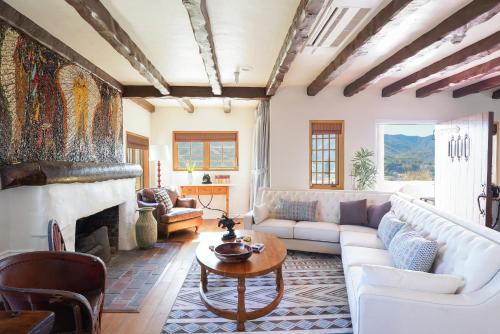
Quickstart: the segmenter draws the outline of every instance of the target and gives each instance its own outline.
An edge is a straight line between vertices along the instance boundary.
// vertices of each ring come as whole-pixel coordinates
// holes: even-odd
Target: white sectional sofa
[[[344,191],[289,191],[262,189],[259,194],[257,203],[268,203],[272,211],[278,198],[300,200],[319,200],[320,207],[317,217],[322,221],[314,226],[277,220],[271,217],[257,225],[253,224],[252,212],[245,217],[245,228],[272,233],[282,238],[291,249],[333,253],[341,251],[354,334],[468,334],[472,333],[491,334],[500,334],[500,233],[482,226],[466,222],[442,212],[427,204],[401,194],[367,193]],[[437,274],[448,274],[462,277],[465,283],[456,293],[450,294],[418,291],[411,285],[399,287],[366,284],[363,274],[364,265],[376,265],[393,267],[391,256],[377,236],[377,230],[366,227],[339,225],[339,202],[363,198],[376,203],[387,201],[390,197],[393,213],[401,220],[409,224],[427,238],[435,240],[439,243],[439,249],[431,272]],[[323,233],[316,233],[316,229],[320,229]]]

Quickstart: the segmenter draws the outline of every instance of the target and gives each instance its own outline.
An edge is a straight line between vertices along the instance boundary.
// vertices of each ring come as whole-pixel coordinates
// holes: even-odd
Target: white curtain
[[[269,100],[261,100],[257,109],[256,120],[253,139],[252,175],[251,176],[250,203],[250,209],[253,209],[259,187],[269,187],[270,183],[269,162],[270,164],[270,121]]]

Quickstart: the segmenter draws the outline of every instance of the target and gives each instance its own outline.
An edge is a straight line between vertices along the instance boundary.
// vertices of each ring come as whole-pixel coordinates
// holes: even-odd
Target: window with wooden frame
[[[344,183],[343,167],[344,161],[344,150],[343,146],[344,136],[344,121],[324,120],[314,120],[310,122],[310,188],[329,189],[343,189]]]
[[[186,165],[193,166],[194,164],[196,170],[213,171],[227,171],[238,170],[238,131],[213,131],[215,132],[199,131],[194,132],[186,131],[175,131],[173,134],[173,170],[180,171],[186,170]]]
[[[143,169],[143,175],[136,177],[136,190],[137,190],[149,187],[149,138],[129,132],[126,132],[126,162],[140,165]]]

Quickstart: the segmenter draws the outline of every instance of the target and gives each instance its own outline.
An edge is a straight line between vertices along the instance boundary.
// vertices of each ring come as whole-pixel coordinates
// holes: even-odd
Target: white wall
[[[151,144],[151,117],[152,113],[143,108],[132,101],[128,99],[122,99],[123,109],[123,133],[124,139],[123,138],[124,147],[124,159],[126,159],[126,132],[131,132],[135,134],[141,135],[149,138]],[[154,163],[150,163],[150,180],[149,184],[151,185],[155,184],[153,176],[151,176],[154,167]]]
[[[379,89],[369,89],[349,98],[344,97],[339,87],[329,87],[314,97],[307,96],[305,87],[286,87],[280,89],[276,95],[271,99],[271,183],[273,187],[282,188],[305,189],[309,187],[309,120],[345,120],[345,189],[352,189],[352,181],[349,176],[350,172],[349,166],[353,152],[363,146],[376,151],[376,123],[381,122],[409,120],[407,121],[443,121],[469,114],[487,111],[494,111],[500,116],[500,102],[492,99],[490,94],[477,94],[454,100],[449,93],[443,93],[420,99],[415,98],[414,91],[404,92],[389,98],[381,98]],[[386,190],[398,190],[386,188]]]
[[[245,106],[238,107],[233,104],[231,113],[226,114],[221,107],[196,107],[194,113],[188,113],[179,107],[157,107],[156,112],[152,114],[151,125],[151,144],[166,144],[169,149],[169,161],[162,161],[162,185],[187,185],[187,172],[174,172],[172,167],[172,131],[239,131],[239,170],[227,172],[209,172],[212,178],[216,174],[231,174],[231,184],[235,186],[230,187],[230,216],[245,214],[248,210],[251,161],[252,140],[255,117],[255,107]],[[221,209],[225,208],[224,196],[215,196],[211,206]],[[220,218],[220,213],[206,210],[204,218]],[[194,172],[194,184],[200,183],[204,172]],[[205,203],[210,197],[203,195],[202,199]],[[151,175],[156,178],[155,170],[151,170]]]

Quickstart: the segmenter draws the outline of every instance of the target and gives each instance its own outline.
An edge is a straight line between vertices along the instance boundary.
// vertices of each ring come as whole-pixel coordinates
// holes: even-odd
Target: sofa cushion
[[[390,212],[383,216],[378,229],[377,234],[382,241],[386,249],[388,249],[391,242],[396,233],[406,224],[401,221],[393,214]]]
[[[194,218],[202,217],[203,215],[203,209],[185,208],[175,207],[169,212],[161,217],[161,222],[164,223],[172,223],[186,220]]]
[[[374,229],[369,227],[364,226],[352,225],[339,225],[339,229],[341,233],[346,232],[350,232],[365,233],[377,235],[377,230]]]
[[[316,221],[316,210],[318,201],[299,201],[279,200],[275,213],[275,217],[279,219],[291,220],[298,221]]]
[[[344,202],[340,202],[340,218],[339,223],[342,225],[363,225],[361,226],[367,225],[367,202],[366,198],[361,200]]]
[[[389,252],[396,268],[402,269],[427,272],[430,270],[435,258],[437,252],[438,246],[437,242],[433,240],[428,240],[422,237],[421,235],[410,228],[402,228],[394,237],[391,242],[389,248]]]
[[[340,238],[341,247],[350,246],[366,247],[369,248],[384,249],[384,246],[382,242],[375,233],[368,233],[358,232],[346,231],[341,233]]]
[[[384,249],[379,249],[362,247],[352,246],[347,246],[342,248],[342,259],[345,273],[347,269],[353,266],[359,266],[365,264],[369,264],[387,266],[394,266],[388,251]]]
[[[362,283],[371,285],[398,288],[432,293],[451,294],[455,294],[458,289],[463,285],[464,281],[462,277],[454,275],[438,274],[429,273],[418,271],[405,270],[391,267],[371,265],[363,265],[362,268],[363,273],[362,278]]]
[[[269,233],[274,235],[280,238],[293,239],[293,229],[296,223],[295,221],[289,220],[275,219],[271,218],[267,219],[259,224],[253,226],[253,230],[260,232]]]
[[[155,188],[153,189],[155,201],[158,203],[163,203],[165,206],[166,212],[169,213],[172,209],[174,205],[173,204],[169,195],[168,194],[167,190],[164,188]]]
[[[144,188],[141,192],[142,200],[149,203],[156,203],[155,196],[155,194],[152,188]]]
[[[367,208],[367,214],[368,226],[377,229],[380,223],[383,216],[389,212],[391,208],[391,202],[389,201],[384,203],[376,205],[377,204],[371,205]]]
[[[253,215],[255,224],[260,224],[260,223],[268,218],[270,213],[269,210],[265,204],[260,204],[262,205],[256,205],[253,210]]]
[[[339,243],[339,229],[338,225],[334,223],[322,222],[298,221],[294,226],[294,230],[293,237],[296,239],[300,239],[318,241],[330,242]]]

